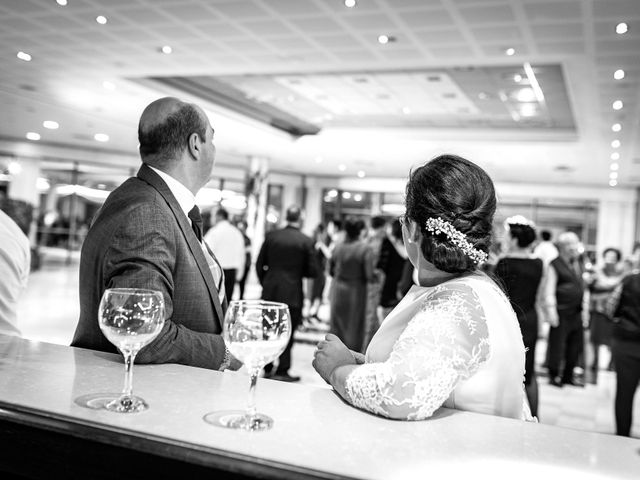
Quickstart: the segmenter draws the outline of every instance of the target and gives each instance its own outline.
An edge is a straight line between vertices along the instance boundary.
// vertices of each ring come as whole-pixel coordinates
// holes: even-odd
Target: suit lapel
[[[221,329],[224,316],[224,312],[223,305],[221,305],[214,279],[202,249],[201,245],[193,231],[189,220],[180,207],[177,201],[166,184],[159,175],[143,163],[137,175],[141,179],[149,184],[157,190],[163,197],[172,211],[177,223],[190,250],[196,261],[197,265],[210,293],[210,297],[217,315],[217,321]]]

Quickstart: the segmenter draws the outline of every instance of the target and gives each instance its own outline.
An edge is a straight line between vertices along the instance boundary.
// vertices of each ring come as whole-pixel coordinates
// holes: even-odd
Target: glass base
[[[149,408],[147,403],[141,398],[136,396],[121,396],[115,399],[110,402],[105,404],[104,408],[110,411],[120,413],[135,413],[143,411]]]
[[[257,413],[253,416],[248,416],[245,411],[237,410],[210,412],[203,417],[206,422],[216,426],[234,429],[242,429],[250,431],[261,431],[271,429],[273,425],[273,419],[265,414]]]

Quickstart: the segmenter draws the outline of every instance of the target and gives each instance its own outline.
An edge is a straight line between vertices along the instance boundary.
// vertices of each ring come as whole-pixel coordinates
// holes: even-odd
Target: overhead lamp
[[[346,191],[342,193],[342,197],[343,199],[347,199],[347,200],[351,198],[351,193],[347,191]]]
[[[515,74],[513,78],[516,83],[520,83],[521,82],[523,77],[519,74]]]
[[[19,51],[16,56],[20,59],[27,62],[31,61],[32,58],[31,55],[25,52],[21,51]]]
[[[515,53],[515,49],[513,48],[508,48],[505,50],[505,54],[508,56],[513,56]]]
[[[613,171],[617,171],[619,168],[619,164],[616,162],[614,162],[610,164],[610,169]]]
[[[618,34],[622,34],[627,33],[628,29],[628,25],[626,23],[622,22],[616,26],[616,33]]]
[[[59,128],[59,125],[56,121],[52,121],[48,120],[43,122],[43,125],[45,128],[54,130]]]
[[[344,0],[344,5],[348,8],[354,8],[356,5],[356,0]]]
[[[323,157],[321,156],[316,156],[315,158],[315,162],[318,163],[318,164],[323,162]]]
[[[95,19],[98,24],[105,25],[107,22],[108,21],[106,17],[101,15],[99,16],[97,16],[96,19]]]
[[[26,137],[28,139],[33,141],[37,141],[40,140],[41,136],[41,135],[35,132],[27,132]]]
[[[362,200],[362,195],[360,194],[355,194],[353,197],[354,201],[359,202]]]
[[[613,152],[610,156],[611,160],[619,160],[620,158],[620,154],[617,152]]]
[[[104,89],[112,91],[116,89],[116,85],[113,83],[109,81],[104,81],[103,84],[102,83]]]
[[[344,171],[346,170],[346,166],[344,164],[340,164],[338,167],[338,168],[340,171]]]
[[[537,113],[537,104],[533,103],[525,103],[521,105],[519,114],[524,117],[531,117],[536,115]]]
[[[617,100],[613,102],[612,107],[615,110],[621,110],[623,107],[623,103],[621,100]]]
[[[161,47],[161,52],[165,54],[171,54],[172,52],[172,47],[168,45],[166,45]]]
[[[520,102],[533,102],[537,100],[536,95],[533,89],[528,87],[524,87],[517,91],[516,95],[516,99]]]
[[[622,145],[621,144],[620,140],[616,139],[614,139],[611,143],[611,147],[614,148],[618,148]]]
[[[616,186],[618,182],[616,180],[612,179],[609,181],[609,185],[612,187],[615,187]]]
[[[67,0],[56,0],[56,3],[61,6],[66,6],[67,4]]]
[[[327,196],[331,198],[334,198],[338,196],[338,191],[334,189],[327,191]]]
[[[101,133],[97,133],[94,135],[94,139],[99,142],[107,142],[109,141],[109,137],[107,134]]]
[[[625,78],[625,72],[623,69],[619,69],[615,71],[613,76],[615,80],[620,80]]]
[[[616,123],[612,125],[611,130],[614,132],[620,132],[622,129],[622,125],[620,123]]]
[[[405,107],[402,108],[402,113],[405,114],[409,114],[411,113],[411,109],[410,108],[405,106]]]
[[[611,173],[610,171],[609,178],[612,180],[617,180],[618,178],[618,172],[616,171],[612,171]]]
[[[366,174],[365,173],[363,170],[361,170],[357,172],[357,177],[362,178],[364,178]]]
[[[382,34],[384,35],[379,35],[377,40],[378,40],[379,43],[384,45],[385,44],[389,43],[390,39],[390,37],[386,35]]]
[[[22,171],[22,167],[19,163],[15,161],[11,161],[7,166],[8,173],[12,175],[16,175],[20,173]]]

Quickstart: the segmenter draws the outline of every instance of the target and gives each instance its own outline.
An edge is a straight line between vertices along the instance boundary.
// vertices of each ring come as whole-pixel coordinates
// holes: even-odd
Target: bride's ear
[[[419,243],[421,239],[421,233],[417,223],[412,220],[410,220],[405,223],[405,227],[407,230],[407,241],[411,243]]]

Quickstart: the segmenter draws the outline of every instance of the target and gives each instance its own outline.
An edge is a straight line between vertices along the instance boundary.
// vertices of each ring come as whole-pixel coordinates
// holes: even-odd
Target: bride
[[[531,421],[523,386],[525,350],[516,316],[503,292],[477,266],[487,259],[496,204],[494,186],[486,172],[468,160],[452,155],[442,155],[411,172],[406,191],[406,213],[403,218],[403,239],[411,262],[418,271],[419,286],[414,286],[383,322],[364,355],[350,351],[337,336],[329,334],[318,344],[313,361],[314,368],[349,404],[376,414],[396,419],[417,420],[429,418],[440,406]]]

